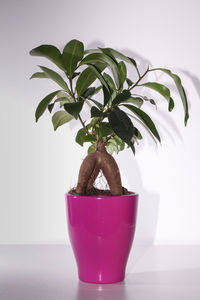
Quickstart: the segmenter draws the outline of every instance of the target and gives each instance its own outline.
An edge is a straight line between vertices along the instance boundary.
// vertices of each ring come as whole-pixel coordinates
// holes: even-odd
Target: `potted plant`
[[[35,112],[36,122],[48,108],[50,114],[58,104],[60,109],[53,113],[52,120],[55,131],[60,126],[74,119],[80,122],[81,128],[77,131],[76,142],[82,146],[86,142],[90,143],[88,154],[81,164],[77,186],[66,194],[66,200],[69,235],[78,266],[79,277],[82,281],[101,283],[109,283],[124,280],[125,269],[134,234],[136,219],[138,195],[129,191],[122,186],[120,172],[112,153],[122,151],[128,146],[135,155],[135,146],[143,137],[137,126],[138,122],[144,127],[147,132],[160,142],[160,138],[157,128],[149,115],[141,107],[148,103],[156,108],[156,102],[142,94],[135,93],[135,88],[141,87],[154,90],[159,93],[160,97],[167,101],[168,110],[172,111],[174,107],[174,101],[171,96],[169,88],[159,82],[145,82],[148,73],[156,71],[163,72],[170,76],[178,89],[184,110],[184,121],[186,126],[189,117],[187,99],[180,78],[167,69],[161,68],[152,69],[148,67],[142,75],[135,60],[111,48],[100,48],[85,51],[83,43],[77,40],[71,40],[64,48],[62,54],[54,45],[42,45],[30,51],[31,55],[45,57],[53,62],[62,72],[65,78],[55,71],[40,65],[41,72],[34,73],[31,78],[49,78],[54,80],[61,88],[49,94],[39,104]],[[109,185],[109,190],[95,188],[94,183],[101,169]],[[85,105],[89,106],[91,118],[87,121],[82,119],[81,112]],[[128,64],[135,72],[137,79],[132,81],[127,74]]]

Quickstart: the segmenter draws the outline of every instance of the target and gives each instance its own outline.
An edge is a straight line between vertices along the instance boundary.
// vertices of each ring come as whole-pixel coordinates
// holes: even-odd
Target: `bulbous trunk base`
[[[85,195],[97,195],[106,193],[106,195],[110,195],[115,196],[124,194],[128,192],[125,188],[122,187],[120,173],[118,166],[114,158],[107,152],[104,144],[100,143],[98,146],[96,151],[91,153],[84,159],[80,168],[77,187],[74,191],[76,194]],[[101,170],[107,181],[110,189],[110,191],[105,191],[96,189],[93,185],[100,171]]]

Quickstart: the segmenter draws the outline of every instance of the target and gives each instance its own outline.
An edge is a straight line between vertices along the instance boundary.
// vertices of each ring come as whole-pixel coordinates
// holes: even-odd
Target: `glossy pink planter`
[[[86,282],[97,283],[112,283],[124,280],[126,264],[133,240],[136,222],[138,195],[136,194],[117,196],[83,196],[66,194],[66,202],[68,226],[70,239],[78,266],[79,279]]]

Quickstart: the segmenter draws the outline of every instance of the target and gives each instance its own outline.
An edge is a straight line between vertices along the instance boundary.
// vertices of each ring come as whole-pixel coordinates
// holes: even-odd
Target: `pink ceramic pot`
[[[68,225],[69,234],[78,267],[79,279],[86,282],[97,283],[112,283],[124,280],[126,264],[133,240],[136,222],[136,218],[138,198],[137,194],[118,196],[83,196],[66,194],[66,201]]]

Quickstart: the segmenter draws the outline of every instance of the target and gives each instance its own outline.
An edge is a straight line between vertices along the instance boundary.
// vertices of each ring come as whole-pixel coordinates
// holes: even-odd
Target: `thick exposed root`
[[[122,193],[122,187],[120,173],[117,164],[112,156],[106,152],[100,152],[100,153],[97,158],[97,163],[102,171],[108,183],[112,195],[121,195]]]
[[[76,193],[79,194],[85,194],[86,192],[87,185],[93,172],[95,168],[96,162],[96,152],[92,152],[94,153],[91,153],[84,159],[80,168],[78,180],[78,183],[76,189]]]
[[[96,162],[95,167],[89,179],[87,186],[87,190],[91,189],[92,188],[95,181],[98,176],[98,175],[100,171],[100,170],[99,166]]]
[[[75,192],[78,194],[86,195],[92,193],[94,194],[95,190],[93,184],[98,175],[101,169],[107,181],[110,188],[110,195],[122,195],[123,193],[120,174],[119,169],[116,162],[113,157],[106,152],[105,145],[100,144],[95,152],[91,153],[84,159],[80,168],[77,186]],[[96,189],[97,191],[101,190]]]

